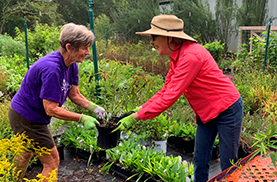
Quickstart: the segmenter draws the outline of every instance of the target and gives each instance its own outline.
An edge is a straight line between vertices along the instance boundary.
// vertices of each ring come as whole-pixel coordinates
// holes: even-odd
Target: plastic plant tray
[[[259,154],[254,156],[255,151],[253,153],[246,157],[241,160],[234,165],[227,169],[222,172],[209,180],[208,182],[277,182],[277,169],[273,166],[271,158],[268,155],[267,157],[261,156]]]

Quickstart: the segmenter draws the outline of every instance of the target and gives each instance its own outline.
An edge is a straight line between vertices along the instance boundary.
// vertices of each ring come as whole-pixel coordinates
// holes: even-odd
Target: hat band
[[[183,31],[183,29],[166,29],[158,26],[152,23],[150,24],[160,29],[167,31],[167,32],[172,31]]]

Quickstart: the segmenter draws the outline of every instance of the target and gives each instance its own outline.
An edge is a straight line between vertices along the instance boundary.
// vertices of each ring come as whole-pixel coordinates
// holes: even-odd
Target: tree
[[[267,8],[268,0],[243,0],[242,5],[238,10],[237,21],[239,26],[263,26],[266,24],[267,16],[268,9]]]
[[[216,8],[216,19],[218,26],[219,24],[218,31],[219,40],[221,40],[223,44],[224,42],[224,49],[227,50],[228,50],[228,46],[232,35],[236,33],[237,29],[236,28],[236,18],[238,7],[236,3],[236,0],[217,0],[215,10]]]
[[[159,14],[160,13],[159,8],[159,1],[155,0],[126,0],[119,4],[112,10],[111,14],[114,30],[118,35],[123,35],[121,36],[125,38],[125,40],[129,40],[133,42],[137,42],[139,39],[143,39],[142,37],[135,34],[135,32],[143,31],[150,28],[150,23],[152,19],[154,16]]]
[[[0,7],[1,11],[0,22],[0,34],[2,34],[3,33],[5,24],[10,17],[17,14],[21,12],[28,11],[29,3],[30,5],[30,0],[1,0]]]
[[[32,24],[33,24],[38,20],[42,21],[41,17],[42,18],[44,23],[52,24],[50,23],[56,23],[58,24],[64,22],[60,19],[60,15],[57,12],[57,4],[56,4],[50,0],[35,0],[37,1],[31,0],[1,0],[0,6],[1,12],[2,13],[0,17],[0,34],[4,34],[4,32],[7,32],[12,35],[15,35],[14,28],[19,26],[19,25],[23,26],[23,17],[27,17],[25,18]]]
[[[212,42],[216,40],[217,40],[218,36],[217,35],[217,26],[216,22],[213,18],[212,12],[210,11],[210,7],[208,3],[204,3],[200,0],[186,0],[188,1],[180,0],[175,0],[172,4],[171,6],[172,10],[171,9],[171,14],[175,14],[177,17],[181,18],[184,22],[184,32],[195,38],[199,43],[203,43]]]

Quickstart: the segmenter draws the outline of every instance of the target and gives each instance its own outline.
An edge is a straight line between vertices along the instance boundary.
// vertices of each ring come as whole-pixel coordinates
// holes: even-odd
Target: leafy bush
[[[224,48],[224,44],[220,44],[222,43],[215,41],[217,42],[208,43],[203,46],[204,48],[208,50],[216,62],[219,63],[219,62],[222,58],[223,53],[225,52]]]
[[[249,43],[252,43],[252,52],[248,52],[248,45],[246,44],[242,44],[240,49],[238,53],[235,55],[237,55],[237,59],[234,63],[233,65],[237,67],[240,70],[261,70],[263,67],[265,52],[266,45],[266,32],[262,32],[262,36],[265,40],[261,40],[256,37],[251,37]],[[267,56],[267,62],[265,66],[266,69],[276,71],[277,67],[277,56],[276,52],[277,40],[277,34],[273,32],[271,32],[270,37]]]
[[[111,22],[110,24],[110,20],[109,17],[104,14],[100,14],[99,16],[95,18],[95,36],[97,41],[98,41],[106,40],[107,30],[108,27],[108,39],[113,36],[113,28]]]
[[[8,111],[10,104],[10,102],[6,100],[2,100],[4,101],[0,102],[0,139],[8,138],[12,138],[10,137],[13,136],[13,132],[11,127],[9,123],[8,115]]]
[[[25,63],[25,59],[24,57],[20,57],[16,55],[13,56],[15,57],[0,57],[1,69],[6,71],[5,72],[4,74],[7,74],[8,76],[6,83],[6,88],[7,92],[17,92],[20,87],[22,81],[24,77],[28,70]]]
[[[14,39],[6,34],[4,35],[0,34],[0,56],[12,56],[17,55],[21,57],[25,56],[26,51],[25,47],[25,43],[21,41],[16,41],[18,40]]]
[[[171,126],[170,120],[166,114],[162,113],[160,115],[150,120],[144,120],[146,121],[141,120],[136,123],[134,127],[133,125],[133,131],[139,135],[144,134],[145,132],[145,136],[144,136],[146,140],[148,139],[158,141],[164,140],[168,138],[170,131],[170,124]]]
[[[35,61],[41,57],[58,49],[59,45],[59,41],[58,41],[60,33],[61,26],[54,26],[54,23],[50,26],[46,24],[41,24],[37,22],[35,26],[34,31],[27,30],[28,34],[28,46],[29,50],[30,58]],[[25,42],[25,32],[21,32],[19,28],[16,28],[17,39],[23,42]]]

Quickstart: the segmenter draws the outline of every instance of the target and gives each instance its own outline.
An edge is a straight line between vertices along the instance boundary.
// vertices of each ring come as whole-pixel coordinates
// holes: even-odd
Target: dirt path
[[[89,167],[88,169],[87,165],[87,161],[80,159],[74,157],[69,151],[65,149],[64,154],[64,160],[61,160],[58,173],[58,182],[122,182],[125,180],[124,179],[116,175],[108,173],[107,175],[101,174],[100,175],[99,170],[104,164],[104,162],[102,162],[92,163]],[[27,171],[25,177],[25,178],[30,179],[35,179],[37,174],[41,173],[43,167],[39,166],[35,166],[37,167],[32,167],[31,170]]]

